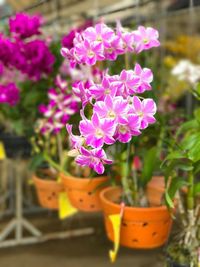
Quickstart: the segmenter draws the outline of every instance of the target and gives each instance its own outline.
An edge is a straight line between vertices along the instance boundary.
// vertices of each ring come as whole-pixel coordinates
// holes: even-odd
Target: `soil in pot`
[[[132,248],[145,249],[150,249],[162,246],[166,243],[171,230],[172,222],[171,215],[166,206],[160,206],[158,207],[125,207],[122,221],[121,226],[120,241],[120,245]],[[103,190],[100,195],[105,219],[105,224],[108,238],[112,241],[114,241],[114,235],[112,225],[109,218],[109,215],[114,214],[119,214],[121,209],[120,205],[117,203],[121,196],[121,189],[118,187],[110,187]]]
[[[71,176],[67,176],[63,174],[61,174],[63,184],[66,192],[70,201],[73,206],[81,211],[92,212],[99,211],[102,209],[101,204],[100,197],[100,193],[105,187],[107,183],[108,179],[108,177],[106,176],[90,178],[80,178]]]
[[[59,209],[59,200],[58,202],[59,197],[59,193],[64,192],[64,188],[62,184],[63,183],[58,182],[56,178],[57,178],[57,174],[53,173],[52,172],[50,169],[47,169],[42,171],[43,173],[43,178],[40,177],[35,174],[33,175],[33,179],[36,189],[39,202],[42,207],[50,209],[57,210]]]

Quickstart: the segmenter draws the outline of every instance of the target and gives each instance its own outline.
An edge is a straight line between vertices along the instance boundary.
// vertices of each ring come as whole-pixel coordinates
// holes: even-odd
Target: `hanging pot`
[[[42,207],[54,210],[58,210],[59,208],[59,193],[64,192],[64,189],[63,184],[57,181],[44,179],[40,178],[35,175],[33,175],[33,181],[35,185],[39,202]]]
[[[71,176],[67,176],[63,174],[61,174],[62,180],[65,190],[72,205],[76,208],[82,211],[90,212],[99,211],[101,210],[100,193],[105,186],[106,186],[106,182],[108,181],[108,177],[104,177],[86,178],[79,178]]]
[[[132,248],[145,249],[149,249],[159,247],[163,245],[167,242],[170,232],[172,224],[171,215],[166,206],[161,206],[157,207],[125,207],[124,211],[121,225],[120,240],[120,245]],[[114,241],[114,235],[112,225],[108,216],[114,214],[119,214],[122,207],[118,204],[120,199],[122,190],[118,187],[110,187],[103,190],[100,195],[104,214],[105,222],[106,229],[108,238],[112,241]]]

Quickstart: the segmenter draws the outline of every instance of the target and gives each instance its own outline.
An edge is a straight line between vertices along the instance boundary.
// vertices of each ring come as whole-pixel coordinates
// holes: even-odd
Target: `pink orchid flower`
[[[109,47],[110,43],[111,43],[115,36],[115,35],[114,31],[105,24],[103,23],[99,23],[94,26],[95,27],[90,27],[86,29],[83,33],[84,40],[85,39],[86,39],[90,42],[98,42],[103,44],[105,48],[106,47]]]
[[[80,151],[81,154],[77,156],[75,160],[76,162],[77,163],[82,166],[88,166],[93,169],[99,174],[103,174],[105,170],[104,165],[105,164],[112,164],[113,161],[107,158],[105,151],[101,148],[91,149],[93,150],[88,150],[81,146]]]
[[[108,119],[100,119],[98,115],[95,112],[90,120],[86,119],[86,118],[81,121],[79,125],[79,130],[82,135],[86,140],[86,144],[91,146],[94,148],[103,147],[104,143],[110,145],[114,143],[116,141],[113,137],[116,127],[115,121]]]
[[[140,129],[144,129],[148,127],[149,124],[151,124],[155,123],[156,119],[155,120],[154,116],[156,112],[156,106],[155,102],[151,99],[145,99],[141,101],[138,97],[134,96],[132,99],[132,105],[130,109],[130,113],[137,115],[140,117],[141,121]]]
[[[111,95],[113,97],[115,96],[117,92],[117,88],[115,84],[111,82],[110,81],[108,77],[104,76],[101,84],[92,84],[94,85],[89,88],[91,89],[89,89],[92,96],[94,98],[97,100],[104,100],[107,95]]]
[[[85,40],[82,42],[77,44],[74,51],[76,58],[82,63],[84,63],[88,65],[93,65],[99,60],[103,60],[104,58],[103,51],[104,47],[103,47],[102,43],[92,42],[87,41],[89,40]]]
[[[141,51],[137,51],[140,52],[143,50],[147,50],[153,47],[157,47],[160,46],[160,42],[158,40],[159,35],[158,31],[153,28],[149,27],[145,28],[144,26],[139,26],[137,30],[136,32],[135,30],[135,36],[139,39],[137,40],[141,45]]]
[[[127,118],[127,123],[125,124],[118,124],[116,131],[115,138],[119,141],[123,143],[129,143],[133,136],[137,136],[141,134],[140,130],[141,120],[139,116],[132,114],[130,114]]]
[[[66,128],[70,138],[70,143],[71,141],[72,148],[76,149],[80,149],[83,145],[85,141],[85,140],[82,136],[74,135],[72,132],[72,125],[68,124],[67,123]]]
[[[127,100],[124,100],[123,97],[119,96],[112,98],[112,97],[108,95],[105,99],[104,101],[97,101],[94,106],[93,109],[95,113],[97,113],[100,118],[107,118],[113,120],[118,123],[125,124],[127,123],[127,119],[126,118],[129,110],[129,106]]]

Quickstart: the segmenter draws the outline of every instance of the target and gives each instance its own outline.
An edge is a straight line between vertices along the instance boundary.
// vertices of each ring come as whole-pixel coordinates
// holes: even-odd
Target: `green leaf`
[[[184,139],[183,139],[181,143],[181,147],[185,150],[189,150],[196,145],[197,142],[200,142],[200,133],[198,132],[199,133],[189,134],[191,135],[186,135]]]
[[[200,121],[200,108],[196,108],[194,112],[194,114],[195,118],[199,125]]]
[[[43,154],[38,154],[34,156],[33,156],[31,161],[29,165],[30,170],[34,171],[44,162],[44,158]]]
[[[196,162],[200,160],[200,140],[197,141],[197,142],[193,144],[193,145],[190,149],[188,153],[189,159],[190,159],[194,162]],[[200,138],[200,135],[199,136]]]
[[[190,162],[189,164],[185,162],[186,163],[180,163],[176,165],[177,168],[184,171],[192,171],[194,168],[191,164]]]
[[[174,204],[173,201],[169,195],[167,191],[165,193],[165,197],[166,203],[170,208],[174,208]]]
[[[188,184],[188,182],[181,178],[177,177],[175,178],[173,178],[170,182],[169,187],[167,191],[169,196],[170,196],[171,199],[174,199],[175,195],[178,190],[184,186],[187,186]]]
[[[156,163],[158,161],[157,156],[157,147],[155,146],[148,150],[146,154],[145,155],[143,163],[143,168],[141,176],[141,180],[144,185],[148,183],[152,177],[155,169]]]
[[[164,160],[161,166],[162,167],[167,161],[178,160],[176,159],[181,159],[185,158],[185,154],[184,152],[179,150],[176,150],[174,151],[169,154],[168,155]]]
[[[194,129],[196,129],[200,127],[199,122],[198,124],[197,120],[193,119],[193,120],[188,121],[182,124],[178,130],[177,129],[176,137],[183,133],[183,134],[189,130]]]

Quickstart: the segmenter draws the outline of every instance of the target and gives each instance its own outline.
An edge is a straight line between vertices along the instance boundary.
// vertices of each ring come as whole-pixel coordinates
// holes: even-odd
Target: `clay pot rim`
[[[166,211],[167,206],[163,205],[162,206],[148,207],[131,207],[125,206],[125,210],[128,212],[139,211],[147,213],[151,212],[162,211]],[[100,197],[103,203],[104,201],[107,205],[111,206],[116,209],[120,209],[120,205],[113,202],[109,200],[105,197],[105,194],[111,190],[116,189],[114,190],[119,189],[121,192],[122,190],[122,188],[117,186],[111,186],[113,187],[108,187],[102,190],[101,194],[100,192]]]
[[[103,181],[109,179],[108,176],[90,177],[92,178],[90,178],[76,177],[72,175],[69,176],[63,173],[61,173],[59,174],[62,179],[65,180],[72,180],[70,181],[76,180],[78,183],[78,181],[84,183],[88,183],[94,181],[92,180],[99,181]]]
[[[56,185],[55,184],[61,185],[62,183],[56,180],[52,180],[48,178],[46,179],[47,178],[44,179],[39,177],[35,174],[33,174],[32,177],[33,181],[37,182],[35,183],[46,184],[44,185],[48,184],[51,185],[49,184],[54,185],[52,184]]]

